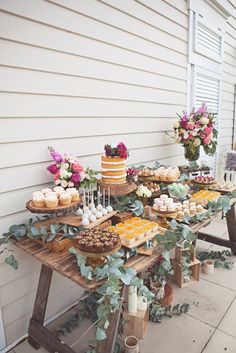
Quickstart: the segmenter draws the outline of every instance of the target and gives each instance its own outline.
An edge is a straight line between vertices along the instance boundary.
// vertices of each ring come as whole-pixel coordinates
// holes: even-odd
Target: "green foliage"
[[[17,270],[19,266],[19,264],[17,260],[15,259],[14,255],[10,255],[6,257],[4,261],[5,261],[6,264],[10,266],[14,269]]]
[[[139,200],[137,200],[137,196],[134,194],[133,194],[129,196],[114,197],[112,205],[113,209],[119,212],[130,211],[135,215],[137,216],[141,216],[143,214],[144,210],[142,202]]]
[[[99,172],[100,171],[94,170],[88,167],[85,172],[86,175],[84,180],[80,183],[80,187],[86,189],[88,189],[93,186],[96,185],[97,181],[97,179],[96,177]]]
[[[187,282],[190,281],[192,272],[190,269],[190,253],[185,253],[187,254],[183,254],[182,259],[182,270],[183,282]]]
[[[231,206],[230,201],[230,197],[226,195],[222,195],[217,201],[212,201],[208,203],[207,208],[212,211],[221,210],[225,213],[226,213],[230,210]]]
[[[233,256],[233,253],[229,250],[225,250],[221,251],[209,251],[211,252],[206,251],[202,251],[197,253],[197,257],[202,264],[204,261],[209,259],[214,260],[214,267],[217,268],[222,267],[228,269],[232,269],[234,266],[234,262],[228,260],[229,257]]]
[[[175,306],[161,307],[161,306],[158,302],[154,302],[150,305],[149,310],[149,320],[153,322],[157,322],[160,323],[162,318],[164,317],[168,317],[170,318],[174,316],[175,315],[179,316],[183,314],[186,314],[190,309],[190,305],[186,303],[180,304],[176,304]]]
[[[101,286],[99,287],[97,291],[100,296],[96,313],[99,321],[96,332],[96,341],[104,340],[106,337],[106,330],[110,324],[108,319],[110,314],[115,312],[121,306],[121,283],[128,285],[134,285],[139,288],[139,293],[146,296],[148,300],[152,300],[154,296],[152,292],[148,288],[144,286],[143,281],[137,277],[136,271],[131,268],[126,269],[124,266],[124,256],[123,252],[118,252],[111,256],[107,256],[107,263],[103,266],[98,266],[94,269],[91,267],[86,265],[86,258],[80,255],[75,248],[70,248],[69,252],[75,255],[77,259],[77,264],[80,269],[81,274],[87,279],[90,280],[95,277],[98,281],[106,278],[106,282]]]
[[[84,228],[80,227],[74,227],[66,225],[52,224],[49,226],[40,225],[42,226],[36,226],[36,223],[40,222],[49,218],[48,216],[43,216],[41,220],[38,216],[34,220],[30,217],[28,224],[13,225],[9,227],[8,233],[3,233],[0,239],[0,246],[7,245],[10,240],[14,238],[18,241],[22,239],[26,236],[31,239],[36,240],[41,240],[46,243],[54,240],[56,236],[59,236],[59,240],[66,238],[73,238]],[[16,269],[18,268],[18,263],[12,254],[5,258],[5,263]],[[7,251],[10,252],[11,250],[6,247],[0,250],[0,254]]]
[[[175,247],[177,245],[183,242],[184,241],[186,247],[190,247],[193,242],[197,239],[196,235],[193,232],[188,226],[184,224],[179,224],[177,221],[173,220],[170,223],[170,229],[166,230],[165,234],[163,235],[160,234],[156,236],[156,238],[158,242],[163,249],[164,250],[169,251]]]

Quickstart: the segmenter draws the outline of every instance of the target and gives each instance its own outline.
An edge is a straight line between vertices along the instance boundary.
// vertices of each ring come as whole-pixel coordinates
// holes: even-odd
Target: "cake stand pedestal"
[[[80,249],[77,244],[76,239],[73,239],[73,243],[79,253],[83,256],[87,257],[86,264],[86,265],[90,266],[94,269],[98,266],[104,265],[107,261],[106,255],[107,256],[109,256],[119,251],[121,247],[121,243],[120,242],[117,246],[110,250],[109,251],[96,253],[91,252],[87,252]]]
[[[164,228],[169,228],[169,223],[167,219],[168,218],[176,218],[177,216],[177,212],[172,212],[166,211],[162,212],[154,209],[152,208],[154,212],[156,212],[161,219],[159,223],[159,227],[160,226]]]
[[[106,183],[99,181],[98,184],[100,187],[101,192],[103,192],[104,191],[107,195],[109,190],[111,196],[123,196],[131,193],[137,189],[137,185],[134,183],[128,183],[128,182],[121,184],[114,184]]]

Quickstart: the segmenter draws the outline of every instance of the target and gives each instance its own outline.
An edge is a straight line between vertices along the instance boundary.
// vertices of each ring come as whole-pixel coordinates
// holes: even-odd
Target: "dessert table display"
[[[12,226],[4,236],[0,244],[5,244],[12,237],[16,246],[40,261],[42,265],[33,313],[29,327],[29,342],[36,349],[42,346],[50,352],[73,353],[73,349],[43,326],[53,270],[57,272],[90,292],[97,291],[101,296],[98,309],[99,317],[96,333],[96,353],[113,352],[126,288],[131,285],[137,288],[140,296],[145,298],[149,304],[155,295],[144,286],[143,281],[136,275],[146,270],[156,267],[160,278],[171,269],[169,250],[177,246],[176,258],[173,263],[174,279],[180,287],[199,279],[200,263],[194,256],[187,265],[192,271],[185,273],[182,253],[179,248],[183,245],[185,249],[193,249],[197,238],[203,239],[216,244],[228,247],[236,254],[236,234],[235,195],[226,190],[235,190],[235,185],[223,184],[224,189],[209,177],[199,177],[194,181],[189,180],[185,183],[180,183],[180,171],[178,167],[171,168],[162,166],[155,169],[144,168],[138,172],[131,168],[126,175],[126,160],[129,154],[125,144],[121,143],[115,146],[105,145],[105,154],[101,159],[101,180],[94,178],[96,172],[82,167],[75,157],[60,154],[50,147],[50,154],[54,163],[47,168],[53,176],[57,186],[34,192],[26,206],[29,212],[50,215],[41,220],[34,221],[30,220],[28,225]],[[204,233],[203,228],[211,222],[222,210],[226,212],[229,239],[222,239]],[[151,206],[148,213],[138,206],[145,199],[150,199]],[[172,288],[170,284],[165,281],[161,288]],[[167,184],[162,190],[161,183]],[[174,294],[171,289],[171,299]],[[139,180],[135,180],[137,173]],[[218,190],[213,189],[214,184]],[[165,298],[161,297],[163,304]]]

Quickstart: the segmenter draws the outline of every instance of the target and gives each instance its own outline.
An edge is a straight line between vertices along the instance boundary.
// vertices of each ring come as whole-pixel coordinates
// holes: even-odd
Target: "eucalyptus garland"
[[[98,303],[97,312],[98,322],[96,332],[96,340],[99,341],[106,339],[106,331],[109,326],[109,315],[119,309],[122,301],[121,295],[122,283],[125,285],[131,285],[137,287],[140,295],[144,295],[150,302],[155,295],[143,284],[143,280],[137,277],[136,271],[131,268],[125,268],[124,266],[123,252],[117,252],[111,256],[107,256],[107,262],[102,266],[98,266],[94,269],[90,266],[86,266],[86,257],[82,256],[76,249],[72,247],[68,251],[77,257],[77,264],[80,269],[80,273],[88,280],[96,279],[98,281],[106,278],[106,282],[98,288],[97,292],[99,293],[100,297],[97,302]]]

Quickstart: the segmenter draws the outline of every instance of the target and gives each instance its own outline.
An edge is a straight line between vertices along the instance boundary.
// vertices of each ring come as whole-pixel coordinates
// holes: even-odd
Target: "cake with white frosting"
[[[114,184],[121,184],[126,182],[126,160],[129,154],[127,149],[125,145],[121,142],[117,146],[113,147],[112,145],[105,145],[105,155],[101,155],[101,173],[102,177],[101,181],[105,183]]]

